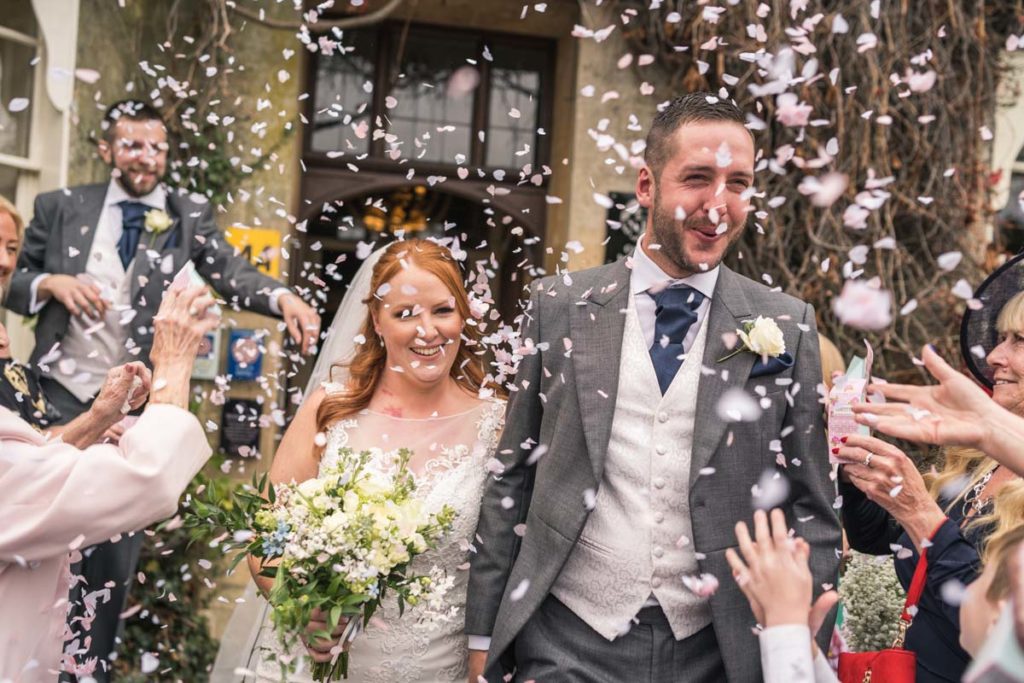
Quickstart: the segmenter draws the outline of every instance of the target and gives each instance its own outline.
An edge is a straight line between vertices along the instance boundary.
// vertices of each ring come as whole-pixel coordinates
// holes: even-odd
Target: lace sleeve
[[[477,441],[483,452],[483,456],[489,459],[495,453],[504,425],[504,420],[506,405],[506,400],[495,399],[484,411],[478,424],[478,430]]]

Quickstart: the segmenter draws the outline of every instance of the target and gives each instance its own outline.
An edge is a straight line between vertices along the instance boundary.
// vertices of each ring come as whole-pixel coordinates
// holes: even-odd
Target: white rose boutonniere
[[[151,249],[157,236],[169,229],[173,224],[173,220],[166,211],[159,209],[151,209],[145,213],[144,225],[145,231],[151,234],[150,245]]]
[[[744,351],[749,351],[763,358],[778,357],[786,352],[784,336],[775,319],[758,316],[755,320],[745,322],[742,330],[736,330],[737,335],[743,344],[733,352],[720,359],[720,363]]]

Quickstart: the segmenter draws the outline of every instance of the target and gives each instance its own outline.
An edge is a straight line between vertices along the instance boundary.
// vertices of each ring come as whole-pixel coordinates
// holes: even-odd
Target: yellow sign
[[[276,279],[280,273],[281,233],[275,229],[263,228],[251,228],[237,225],[229,228],[224,232],[227,243],[239,250],[247,260],[265,274]]]

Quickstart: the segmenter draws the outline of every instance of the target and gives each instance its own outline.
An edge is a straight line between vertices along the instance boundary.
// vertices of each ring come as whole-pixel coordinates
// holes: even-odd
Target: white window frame
[[[80,0],[29,0],[36,18],[38,36],[32,36],[0,25],[0,38],[35,47],[37,60],[31,97],[31,116],[27,157],[0,153],[0,165],[19,170],[15,196],[10,198],[27,223],[31,218],[35,198],[39,193],[67,186],[71,139],[71,106],[73,102],[75,57]],[[34,344],[34,334],[21,317],[0,309],[0,316],[7,328],[13,357],[23,361],[27,360]]]
[[[34,68],[36,72],[33,81],[33,91],[31,95],[31,114],[28,150],[28,156],[23,157],[15,155],[0,153],[0,166],[19,170],[17,189],[14,197],[8,197],[18,208],[23,215],[30,204],[26,196],[38,186],[38,179],[42,169],[39,157],[37,140],[38,126],[43,124],[40,113],[45,97],[45,84],[40,76],[46,73],[39,68],[45,64],[43,42],[41,37],[35,37],[4,26],[0,25],[0,39],[34,48],[38,62]]]

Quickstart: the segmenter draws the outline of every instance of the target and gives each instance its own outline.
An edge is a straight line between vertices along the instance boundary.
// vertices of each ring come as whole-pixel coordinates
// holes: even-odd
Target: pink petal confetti
[[[891,312],[892,300],[891,293],[886,290],[873,286],[861,281],[846,281],[840,296],[833,301],[833,310],[842,323],[858,329],[872,331],[886,328],[892,322]]]
[[[100,79],[101,75],[97,70],[85,68],[77,68],[74,73],[76,78],[84,83],[91,85],[96,83]]]
[[[719,581],[714,575],[705,573],[695,576],[683,576],[682,581],[685,587],[695,595],[702,598],[706,598],[715,594],[719,587]]]
[[[783,125],[793,127],[806,126],[813,109],[809,104],[799,102],[797,95],[790,93],[782,93],[777,97],[776,104],[776,117]]]

